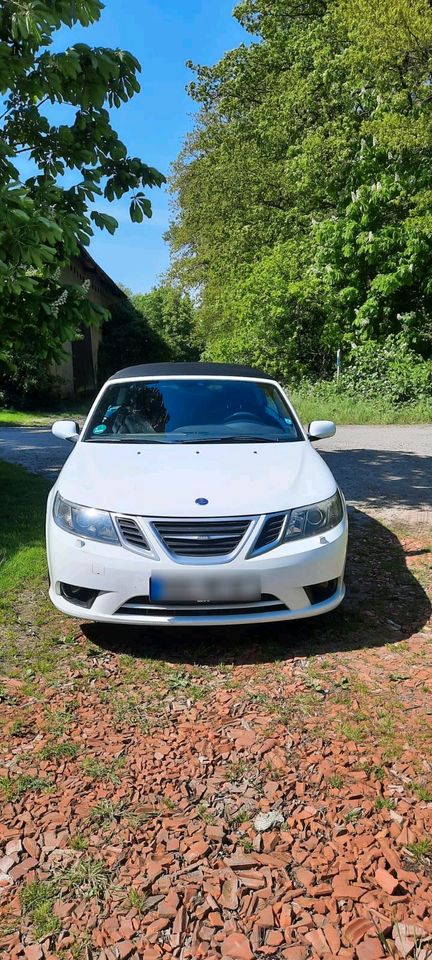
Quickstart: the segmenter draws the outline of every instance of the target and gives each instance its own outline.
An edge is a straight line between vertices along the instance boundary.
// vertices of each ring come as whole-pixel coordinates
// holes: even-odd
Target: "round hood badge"
[[[195,503],[199,505],[206,505],[209,503],[208,499],[202,497],[195,499]]]

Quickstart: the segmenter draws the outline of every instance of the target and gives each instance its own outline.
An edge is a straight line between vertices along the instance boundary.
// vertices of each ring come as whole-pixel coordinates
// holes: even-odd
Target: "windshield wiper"
[[[233,443],[247,443],[258,442],[267,443],[278,442],[282,438],[276,437],[269,437],[257,435],[238,435],[234,436],[224,436],[208,437],[183,440],[180,442],[186,444]]]

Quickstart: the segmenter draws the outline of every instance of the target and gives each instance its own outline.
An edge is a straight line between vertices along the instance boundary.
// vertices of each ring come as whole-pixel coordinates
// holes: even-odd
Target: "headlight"
[[[293,509],[288,516],[284,537],[284,541],[289,541],[300,538],[304,538],[323,533],[339,524],[343,516],[343,509],[342,500],[338,490],[331,498],[305,507]]]
[[[109,512],[86,507],[72,503],[64,499],[57,492],[53,508],[53,518],[57,525],[68,532],[81,537],[103,542],[119,543],[115,528]]]

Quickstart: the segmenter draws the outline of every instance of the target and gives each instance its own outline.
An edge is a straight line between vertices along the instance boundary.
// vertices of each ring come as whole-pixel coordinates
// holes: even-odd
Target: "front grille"
[[[226,604],[221,603],[173,604],[158,605],[150,602],[149,597],[145,595],[132,597],[116,611],[116,615],[143,616],[182,616],[186,617],[213,616],[226,616],[262,613],[269,610],[273,612],[287,609],[286,605],[271,594],[262,594],[260,600],[253,603],[245,604],[238,603]]]
[[[130,517],[117,517],[117,523],[123,539],[132,546],[148,551],[150,551],[150,547],[142,531],[135,520]]]
[[[156,521],[153,525],[158,535],[170,553],[179,557],[194,557],[205,558],[220,557],[230,555],[238,546],[243,539],[250,526],[251,522],[249,518],[237,519],[198,521],[190,520],[178,521],[174,520],[166,521]]]
[[[264,524],[260,533],[255,543],[253,550],[254,553],[273,544],[275,544],[281,535],[282,529],[286,514],[276,514],[268,517]]]

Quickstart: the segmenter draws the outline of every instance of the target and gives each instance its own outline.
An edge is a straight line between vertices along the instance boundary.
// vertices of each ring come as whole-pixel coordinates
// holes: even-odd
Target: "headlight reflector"
[[[285,530],[284,541],[290,541],[294,539],[303,538],[323,533],[337,525],[341,522],[343,515],[343,505],[339,490],[333,496],[325,500],[305,507],[293,509],[289,514]]]
[[[118,543],[119,539],[109,512],[102,510],[85,507],[68,501],[63,498],[57,492],[53,508],[53,518],[57,525],[68,532],[84,538],[105,542]]]

